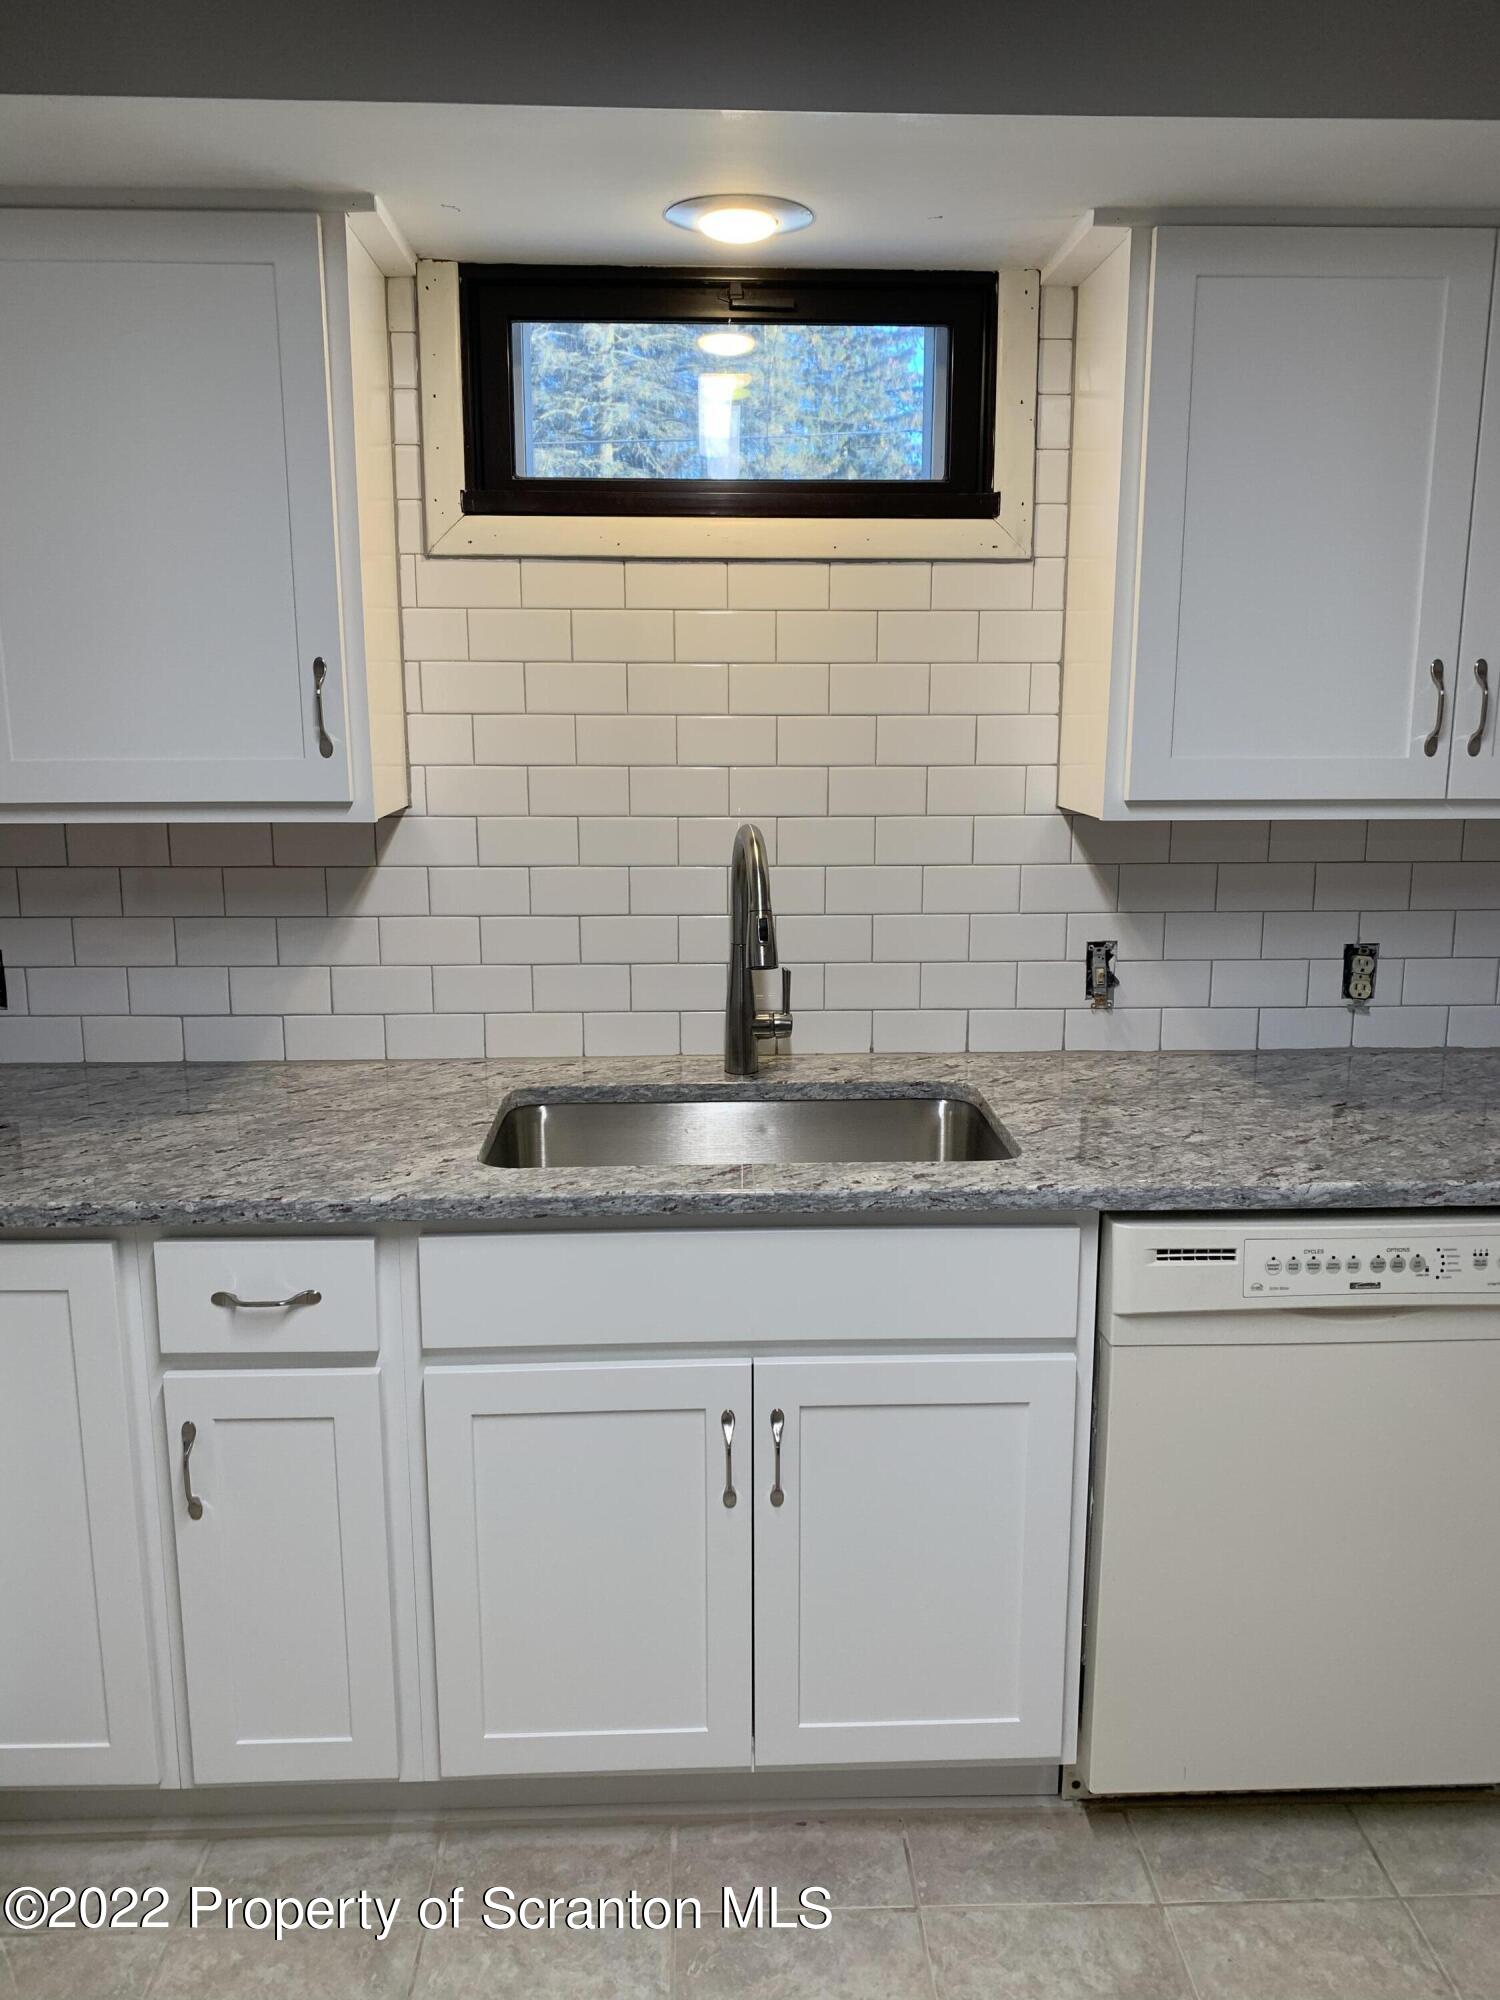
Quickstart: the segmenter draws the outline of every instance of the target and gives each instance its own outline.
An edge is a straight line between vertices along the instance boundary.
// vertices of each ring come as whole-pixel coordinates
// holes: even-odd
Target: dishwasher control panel
[[[1435,1229],[1423,1225],[1407,1230],[1399,1223],[1382,1229],[1327,1227],[1299,1234],[1283,1233],[1250,1236],[1244,1243],[1244,1292],[1247,1297],[1393,1297],[1406,1299],[1464,1293],[1500,1295],[1500,1230],[1461,1225]]]

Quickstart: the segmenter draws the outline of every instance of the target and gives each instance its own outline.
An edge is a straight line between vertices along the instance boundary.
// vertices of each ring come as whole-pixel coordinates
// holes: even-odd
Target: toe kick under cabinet
[[[444,1775],[1060,1760],[1068,1737],[1071,1555],[1079,1411],[1080,1231],[1068,1227],[688,1233],[426,1239],[421,1246],[425,1427],[441,1770]]]

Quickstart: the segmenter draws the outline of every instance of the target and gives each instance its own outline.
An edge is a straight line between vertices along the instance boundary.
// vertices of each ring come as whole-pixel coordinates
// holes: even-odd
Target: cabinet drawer
[[[161,1350],[166,1354],[298,1356],[340,1354],[374,1355],[378,1348],[374,1242],[370,1239],[285,1238],[169,1241],[156,1244],[154,1252]]]
[[[423,1345],[430,1349],[735,1342],[758,1338],[831,1342],[897,1339],[1074,1340],[1077,1330],[1080,1236],[1075,1226],[1049,1225],[920,1228],[594,1232],[426,1237],[420,1247]]]

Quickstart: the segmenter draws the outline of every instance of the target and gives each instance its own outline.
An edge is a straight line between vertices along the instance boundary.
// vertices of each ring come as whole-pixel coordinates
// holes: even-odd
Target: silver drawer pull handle
[[[196,1426],[191,1422],[185,1422],[181,1427],[183,1487],[189,1518],[195,1521],[202,1517],[204,1510],[202,1500],[194,1493],[190,1471],[190,1458],[196,1439]]]
[[[1443,662],[1435,658],[1430,665],[1430,677],[1437,692],[1437,704],[1434,722],[1423,743],[1424,754],[1429,757],[1435,756],[1438,748],[1444,723],[1446,698]]]
[[[722,1498],[725,1508],[733,1508],[737,1503],[737,1495],[734,1487],[732,1467],[732,1443],[735,1426],[735,1413],[731,1410],[724,1410],[721,1415],[721,1427],[724,1439],[725,1459],[725,1484]]]
[[[783,1505],[785,1496],[781,1485],[781,1447],[785,1420],[783,1411],[778,1408],[771,1412],[770,1423],[774,1449],[773,1485],[769,1496],[771,1505],[778,1508]]]
[[[1490,701],[1489,670],[1487,660],[1479,657],[1474,663],[1474,675],[1481,692],[1481,704],[1477,725],[1468,740],[1467,749],[1469,755],[1476,758],[1480,753],[1488,722]]]
[[[334,745],[325,725],[323,690],[327,674],[326,662],[320,657],[316,657],[313,663],[315,725],[320,756],[325,759],[333,757]]]
[[[316,1305],[322,1302],[321,1290],[306,1289],[281,1299],[246,1299],[227,1291],[216,1291],[210,1295],[210,1303],[217,1307],[233,1309],[268,1310],[288,1309]]]

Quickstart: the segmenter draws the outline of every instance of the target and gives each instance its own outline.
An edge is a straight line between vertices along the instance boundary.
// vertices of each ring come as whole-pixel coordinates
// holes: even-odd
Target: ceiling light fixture
[[[756,347],[756,340],[748,332],[726,329],[704,333],[698,339],[696,344],[700,351],[715,357],[728,358],[737,358],[751,353]]]
[[[694,229],[716,241],[736,245],[759,242],[778,234],[786,234],[807,227],[815,219],[812,210],[802,204],[779,197],[754,194],[704,195],[674,202],[664,212],[665,219],[681,228]]]

